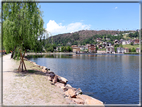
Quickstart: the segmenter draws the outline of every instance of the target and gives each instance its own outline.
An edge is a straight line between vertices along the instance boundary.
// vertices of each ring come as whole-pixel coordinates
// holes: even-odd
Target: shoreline
[[[25,57],[29,55],[66,55],[64,54],[68,55],[66,54],[70,55],[68,54],[75,55],[140,55],[140,53],[114,53],[116,54],[112,53],[76,53],[78,54],[71,52],[61,52],[55,53],[49,52],[47,53],[25,53]]]
[[[34,52],[30,53],[25,53],[25,56],[32,55],[42,55],[55,54],[75,54],[77,53],[69,52],[62,52],[54,53],[50,52],[46,53],[37,53]]]
[[[90,96],[83,94],[81,93],[83,93],[81,89],[79,88],[77,89],[73,87],[69,84],[67,84],[68,80],[65,78],[57,75],[52,71],[49,70],[51,69],[44,67],[46,66],[41,66],[37,64],[34,62],[30,61],[26,58],[23,59],[27,61],[28,61],[33,64],[39,67],[40,68],[42,68],[42,71],[40,72],[46,73],[46,75],[49,81],[51,81],[51,84],[56,86],[57,87],[61,88],[64,92],[64,97],[69,99],[74,102],[78,105],[89,105],[100,106],[104,107],[104,103],[101,101]],[[31,54],[26,54],[26,56],[31,55],[45,55],[50,53],[44,53],[46,54],[40,53],[29,53]],[[55,53],[58,54],[68,54],[66,53]],[[73,53],[71,54],[75,54],[77,53]],[[70,54],[72,53],[67,53]],[[53,52],[52,54],[54,54]]]

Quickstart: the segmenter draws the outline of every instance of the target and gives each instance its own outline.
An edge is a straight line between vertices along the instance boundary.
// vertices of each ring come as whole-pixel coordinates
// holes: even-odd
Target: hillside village
[[[125,53],[134,52],[139,53],[140,51],[140,49],[138,45],[139,45],[139,39],[135,39],[125,40],[121,39],[120,41],[116,40],[115,39],[113,46],[111,43],[107,42],[102,42],[100,38],[97,38],[97,41],[100,43],[96,45],[90,44],[82,45],[80,46],[76,45],[72,45],[71,47],[73,52],[76,53]],[[128,47],[123,48],[123,46],[124,46],[126,45],[134,45],[138,46],[137,48],[132,51],[132,49],[130,48],[126,48]],[[57,46],[56,51],[60,50],[61,52],[61,47],[62,46],[58,47]],[[121,47],[116,47],[114,46],[119,46],[120,45]]]
[[[138,38],[130,38],[126,40],[127,39],[119,39],[121,40],[116,39],[112,42],[110,42],[110,38],[106,38],[106,39],[105,43],[103,39],[102,41],[102,38],[96,38],[95,40],[96,44],[92,44],[78,45],[72,45],[71,44],[72,52],[77,53],[140,53],[139,42],[140,42]],[[59,47],[56,47],[55,51],[57,52],[58,51],[62,51],[62,46],[57,46]],[[129,34],[133,33],[135,32],[130,32],[128,33],[123,33],[123,35],[131,35]],[[118,36],[118,34],[113,35],[116,36]]]

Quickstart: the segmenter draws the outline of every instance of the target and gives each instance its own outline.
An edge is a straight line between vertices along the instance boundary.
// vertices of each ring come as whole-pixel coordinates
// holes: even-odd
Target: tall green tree
[[[115,53],[117,53],[117,47],[114,47]]]
[[[4,2],[2,6],[3,10],[3,14],[2,18],[3,22],[3,45],[7,52],[13,51],[11,58],[12,57],[13,59],[13,54],[15,54],[15,50],[16,48],[20,48],[23,52],[26,49],[35,49],[38,38],[42,35],[43,35],[44,30],[45,31],[43,27],[44,22],[43,21],[41,12],[37,3],[33,2],[24,3],[20,2],[14,2],[10,3],[6,2],[5,4]]]
[[[61,48],[61,52],[64,52],[65,51],[65,47],[63,45]]]
[[[65,47],[67,48],[67,52],[71,52],[72,50],[70,46]]]

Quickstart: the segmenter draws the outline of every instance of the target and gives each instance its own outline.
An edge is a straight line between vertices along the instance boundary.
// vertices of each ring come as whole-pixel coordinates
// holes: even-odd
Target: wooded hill
[[[48,38],[48,43],[53,43],[57,45],[57,46],[68,45],[85,45],[87,43],[91,43],[96,44],[95,39],[100,38],[104,40],[105,42],[106,38],[108,38],[112,37],[114,39],[119,39],[123,38],[122,34],[124,33],[133,32],[135,31],[122,31],[106,30],[102,30],[98,31],[94,30],[82,30],[77,32],[71,33],[59,34]],[[120,36],[114,36],[112,35],[116,35],[117,34]]]

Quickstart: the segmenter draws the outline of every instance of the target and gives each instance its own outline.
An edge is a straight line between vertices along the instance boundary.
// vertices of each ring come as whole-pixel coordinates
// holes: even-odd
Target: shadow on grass
[[[44,73],[41,71],[35,69],[31,69],[26,71],[21,72],[23,71],[18,71],[18,69],[16,69],[15,68],[14,73],[18,74],[15,76],[19,76],[23,77],[29,75],[34,75],[32,74],[37,75],[41,75],[46,76],[46,73]]]

